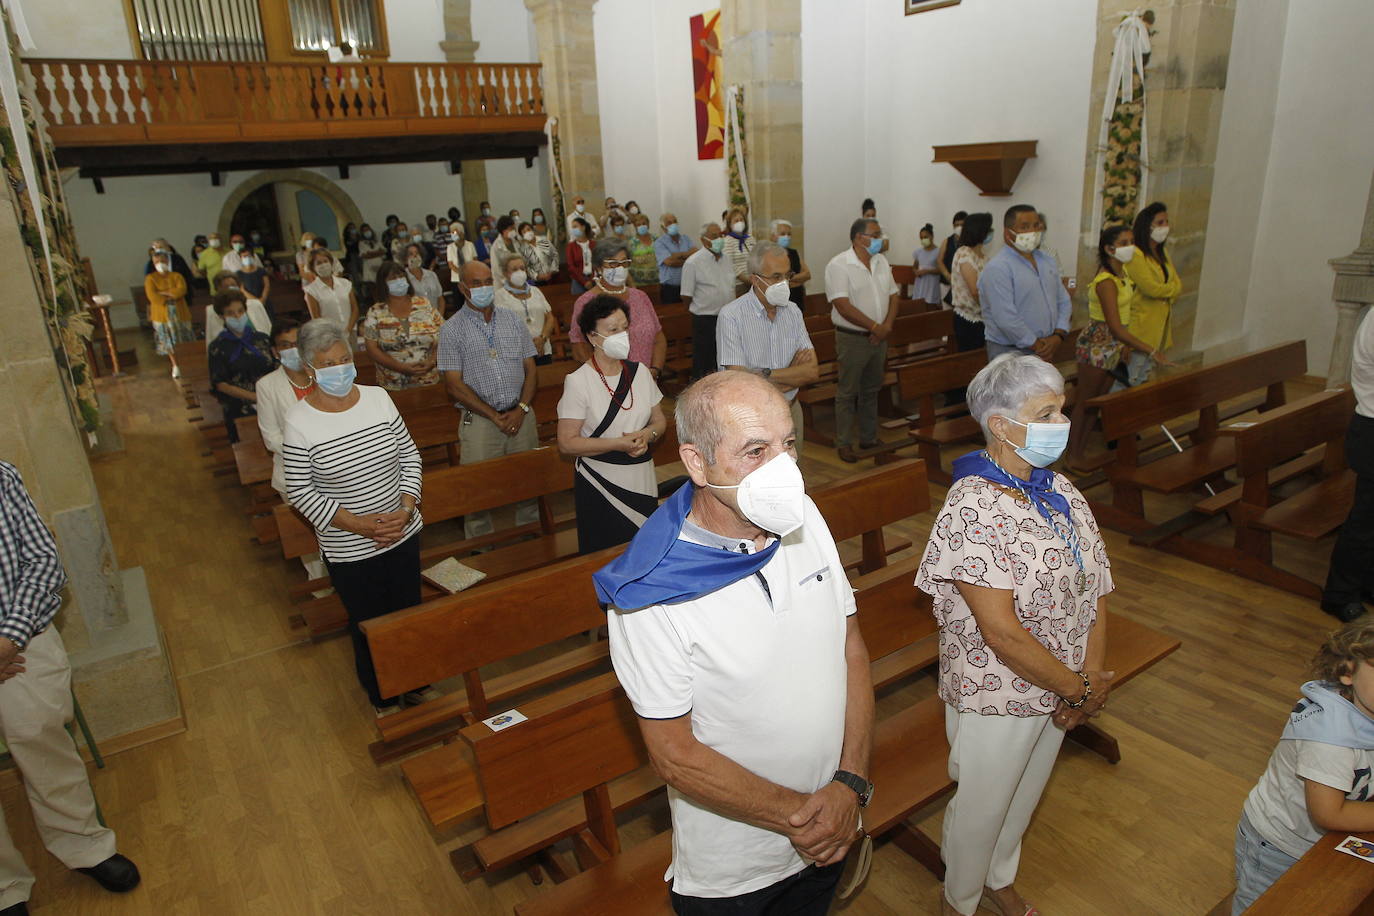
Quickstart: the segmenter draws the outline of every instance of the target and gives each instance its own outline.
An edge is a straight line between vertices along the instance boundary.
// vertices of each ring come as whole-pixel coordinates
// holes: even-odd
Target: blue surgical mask
[[[571,237],[575,239],[581,239],[584,235],[584,230],[580,227],[574,227],[571,231]]]
[[[409,291],[409,282],[404,278],[397,277],[390,279],[387,283],[387,288],[390,294],[394,296],[403,296]]]
[[[880,238],[872,238],[868,244],[867,250],[870,255],[878,255],[881,251],[883,240]]]
[[[982,244],[987,245],[991,244],[995,238],[995,234],[990,230],[988,234]]]
[[[492,305],[494,300],[495,290],[494,286],[488,285],[486,286],[474,287],[469,290],[467,294],[467,298],[471,304],[478,308],[484,309]]]
[[[791,235],[784,234],[777,237],[777,244],[785,248],[790,246],[791,239]]]
[[[679,226],[676,222],[668,225],[665,229],[670,236],[674,237],[678,236],[680,230]]]
[[[718,255],[723,252],[725,240],[723,236],[710,240],[710,247],[713,252]]]
[[[649,228],[646,224],[637,225],[636,230],[637,234],[642,235],[647,235],[649,232]]]
[[[1025,446],[1017,447],[1013,446],[1015,453],[1033,467],[1044,468],[1058,460],[1064,451],[1068,441],[1071,423],[1067,422],[1061,423],[1045,423],[1041,422],[1023,423],[1010,418],[1006,418],[1010,422],[1027,429]]]
[[[236,334],[241,334],[250,327],[250,321],[247,314],[238,316],[228,317],[224,318],[226,327]]]
[[[327,394],[337,397],[342,397],[348,394],[352,387],[357,374],[354,364],[350,362],[343,364],[315,369],[315,379],[320,388]]]
[[[293,371],[300,371],[302,366],[299,350],[295,347],[292,347],[279,351],[279,362],[286,368]]]

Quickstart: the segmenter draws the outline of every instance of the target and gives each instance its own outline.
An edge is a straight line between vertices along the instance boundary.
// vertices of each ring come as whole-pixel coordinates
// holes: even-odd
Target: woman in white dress
[[[424,267],[425,253],[423,246],[418,243],[412,243],[405,248],[406,259],[404,264],[407,276],[415,295],[423,297],[442,315],[444,311],[445,303],[442,285],[437,275],[434,271]]]
[[[558,445],[561,453],[577,458],[574,491],[580,552],[585,554],[628,542],[658,505],[657,482],[650,448],[662,437],[667,421],[661,406],[662,394],[646,367],[628,360],[629,336],[629,312],[624,302],[616,297],[601,295],[586,303],[579,316],[579,328],[593,348],[592,358],[566,378],[564,392],[558,406]]]
[[[329,249],[317,248],[312,251],[308,269],[315,279],[306,285],[304,291],[307,308],[311,318],[327,318],[334,321],[351,332],[356,330],[359,309],[351,281],[337,274],[337,264]]]
[[[541,365],[552,363],[552,351],[551,338],[557,330],[557,324],[550,305],[540,289],[530,282],[527,259],[519,254],[505,253],[502,257],[501,271],[505,279],[503,284],[497,287],[494,300],[497,307],[508,309],[521,318],[530,334],[536,351],[535,363]]]

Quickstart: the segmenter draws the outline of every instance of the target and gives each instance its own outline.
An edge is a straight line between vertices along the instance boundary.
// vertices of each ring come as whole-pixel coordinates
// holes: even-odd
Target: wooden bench
[[[644,785],[636,793],[616,792],[639,770],[629,769],[647,755],[632,743],[633,713],[627,700],[615,696],[606,676],[584,694],[567,697],[576,712],[576,726],[615,749],[608,761],[590,748],[578,748],[571,723],[560,720],[557,695],[530,705],[531,719],[496,734],[480,723],[464,730],[485,786],[518,777],[506,774],[500,749],[536,746],[548,733],[563,735],[561,753],[541,772],[540,801],[561,798],[561,802],[473,843],[478,862],[487,869],[512,864],[519,858],[496,858],[494,852],[515,849],[523,839],[525,856],[542,853],[548,848],[534,849],[537,834],[572,836],[581,872],[548,891],[515,907],[519,916],[549,916],[568,913],[629,914],[668,912],[667,886],[662,877],[671,859],[671,842],[664,833],[619,856],[614,827],[618,796],[644,795]],[[864,815],[865,828],[876,840],[890,840],[942,879],[943,868],[937,843],[906,823],[912,815],[949,793],[956,785],[948,776],[944,704],[934,695],[875,723],[870,779],[880,788]],[[927,597],[910,586],[914,565],[889,568],[858,593],[860,622],[873,661],[875,689],[886,685],[888,673],[903,676],[935,661],[938,643]],[[1116,670],[1118,687],[1174,651],[1179,642],[1127,619],[1108,614],[1108,670]],[[570,773],[560,761],[579,761],[589,755],[607,765],[599,774],[575,763]],[[899,653],[906,656],[888,672],[880,671],[884,661]],[[562,867],[545,853],[541,859],[557,875]],[[503,799],[497,822],[515,813]],[[481,768],[492,766],[490,778]]]
[[[1235,464],[1234,439],[1218,436],[1220,403],[1263,389],[1268,390],[1260,410],[1269,410],[1285,403],[1284,382],[1306,372],[1305,341],[1293,341],[1134,388],[1093,398],[1087,406],[1099,410],[1104,438],[1116,444],[1116,459],[1108,471],[1113,496],[1110,505],[1093,501],[1093,509],[1100,522],[1135,535],[1145,534],[1155,527],[1145,516],[1143,493],[1149,491],[1164,494],[1184,492],[1208,483],[1225,486],[1224,473]],[[1195,411],[1199,422],[1190,437],[1192,447],[1149,463],[1140,463],[1137,436]],[[1170,537],[1186,529],[1186,521],[1165,532]]]
[[[846,569],[867,573],[883,568],[891,554],[911,546],[908,540],[887,541],[883,527],[920,514],[930,509],[928,487],[920,461],[908,460],[850,478],[811,494],[838,544],[854,538],[862,538],[861,558],[846,565]],[[453,735],[464,719],[481,711],[463,694],[454,694],[379,720],[381,739],[369,747],[374,759],[381,764]],[[504,591],[527,582],[528,577],[516,578],[534,566],[527,566],[498,583],[482,584],[459,595],[438,597],[404,613],[420,627],[433,616],[438,619],[455,618],[454,626],[463,626],[468,618],[485,612],[499,618],[513,598]],[[530,622],[534,642],[523,641],[525,634],[513,634],[494,658],[480,657],[476,667],[505,659],[558,641],[564,604],[557,601],[532,613],[558,616],[560,622],[546,626]],[[512,675],[511,682],[522,689],[532,675],[540,685],[546,683],[545,675],[567,666],[573,675],[605,657],[605,643],[575,649],[571,658],[537,663],[530,672]],[[364,624],[375,660],[412,649],[410,642],[390,640],[395,631],[387,629],[372,633],[380,624]],[[448,677],[467,676],[467,655],[451,654],[440,669],[446,672],[398,692]],[[464,561],[480,568],[487,554]],[[403,661],[396,666],[404,672],[410,664]],[[409,764],[413,769],[426,767],[424,762]],[[618,552],[616,548],[603,560],[603,564]],[[417,614],[421,608],[427,609],[427,616]],[[569,601],[580,593],[569,592]]]
[[[1315,844],[1245,911],[1245,916],[1349,916],[1374,914],[1374,867],[1336,849],[1348,834],[1344,831],[1327,833]],[[1230,897],[1212,911],[1230,915]],[[1374,833],[1355,834],[1368,842],[1374,842]]]
[[[987,363],[986,351],[982,348],[942,356],[902,366],[897,372],[899,395],[903,401],[918,403],[918,413],[910,423],[910,435],[927,467],[931,480],[948,486],[953,478],[942,467],[941,449],[945,446],[977,440],[982,434],[980,426],[971,415],[935,408],[935,397],[948,391],[965,387]]]

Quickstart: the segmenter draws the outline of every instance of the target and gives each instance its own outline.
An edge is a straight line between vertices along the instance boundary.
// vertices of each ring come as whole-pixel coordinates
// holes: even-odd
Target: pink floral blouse
[[[1082,671],[1089,634],[1095,622],[1098,598],[1114,590],[1103,539],[1084,497],[1064,476],[1055,474],[1053,487],[1069,500],[1086,574],[1086,589],[1080,597],[1076,584],[1078,570],[1072,551],[1026,498],[996,486],[981,477],[964,477],[950,489],[927,545],[914,585],[933,597],[933,611],[939,630],[940,697],[959,712],[1026,717],[1053,713],[1057,698],[1013,673],[990,650],[955,582],[1012,591],[1014,609],[1024,628],[1069,668]]]

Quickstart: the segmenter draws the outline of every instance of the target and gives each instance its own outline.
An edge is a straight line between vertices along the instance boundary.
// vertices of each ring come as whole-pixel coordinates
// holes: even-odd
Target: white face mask
[[[167,273],[170,269],[170,265],[164,262],[159,262],[154,265],[156,270],[161,273]]]
[[[529,242],[533,242],[535,239],[535,234],[532,230],[528,230],[523,233],[522,237],[525,241]]]
[[[790,290],[787,281],[779,281],[766,287],[764,297],[767,302],[775,307],[780,307],[790,301]]]
[[[509,275],[510,285],[517,288],[523,288],[527,280],[527,272],[524,270],[515,270]]]
[[[731,231],[736,234],[743,234],[747,225],[742,221],[738,220],[731,223]]]
[[[1155,243],[1160,244],[1164,243],[1170,235],[1170,227],[1166,225],[1164,226],[1156,226],[1151,229],[1151,238]]]
[[[585,213],[585,205],[581,203],[578,203],[575,208],[578,213]]]
[[[602,351],[610,358],[620,360],[627,359],[630,352],[630,340],[628,331],[623,331],[604,336],[602,342]]]
[[[317,276],[327,278],[332,276],[334,272],[334,267],[331,261],[322,261],[314,266],[314,271]]]
[[[216,249],[220,248],[222,243],[220,239],[216,238],[213,238],[208,241],[209,247]]]
[[[603,269],[602,277],[606,284],[612,287],[619,287],[625,284],[628,274],[628,268],[621,266]]]
[[[782,538],[801,527],[804,521],[805,503],[805,485],[796,462],[788,452],[782,452],[744,477],[737,486],[706,485],[713,489],[737,489],[737,504],[740,511],[749,521],[761,529]]]
[[[1028,254],[1035,250],[1040,245],[1041,233],[1037,231],[1016,233],[1013,244],[1020,251]]]
[[[1137,250],[1134,245],[1124,245],[1116,248],[1113,256],[1123,264],[1129,263],[1134,257]]]

